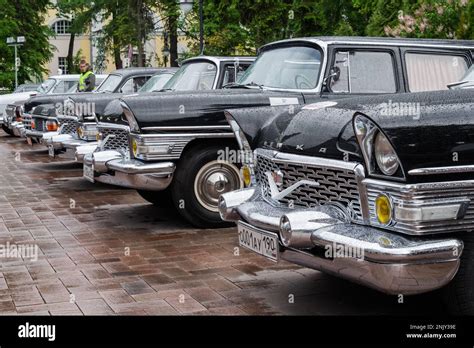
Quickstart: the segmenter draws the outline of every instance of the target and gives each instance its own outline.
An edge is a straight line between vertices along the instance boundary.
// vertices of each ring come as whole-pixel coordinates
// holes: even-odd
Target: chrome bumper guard
[[[241,221],[255,227],[278,234],[280,246],[280,259],[341,277],[389,294],[418,294],[438,289],[450,282],[458,271],[463,245],[461,240],[454,238],[436,239],[404,236],[372,227],[350,223],[341,209],[333,206],[323,206],[309,209],[280,207],[272,205],[261,196],[259,188],[250,188],[222,194],[219,204],[219,209],[222,219],[228,221]],[[352,255],[341,257],[326,257],[316,251],[330,248],[340,250],[363,250],[362,257]]]
[[[84,163],[84,159],[86,155],[90,155],[91,154],[96,150],[98,145],[97,142],[86,142],[85,144],[77,147],[76,146],[74,158],[75,156],[75,161],[79,163]]]
[[[113,185],[141,190],[156,191],[164,190],[170,185],[175,168],[175,164],[172,162],[146,163],[132,159],[125,159],[120,152],[110,150],[108,151],[99,151],[84,155],[84,165],[89,165],[95,170],[95,181]]]
[[[24,135],[25,131],[26,131],[22,122],[12,122],[11,125],[11,129],[14,135],[15,136],[20,137],[24,137]]]

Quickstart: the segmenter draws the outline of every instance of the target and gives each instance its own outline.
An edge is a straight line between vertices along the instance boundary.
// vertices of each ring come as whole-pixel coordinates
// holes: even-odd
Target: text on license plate
[[[260,230],[241,222],[238,222],[239,245],[245,248],[249,249],[274,261],[278,261],[278,255],[279,249],[278,238],[277,234],[271,232]]]
[[[49,146],[48,148],[48,152],[50,157],[53,158],[55,157],[55,151],[53,146]]]

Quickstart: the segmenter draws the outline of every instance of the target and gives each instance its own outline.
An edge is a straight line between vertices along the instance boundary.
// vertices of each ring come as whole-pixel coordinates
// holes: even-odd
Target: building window
[[[53,24],[52,28],[56,34],[69,34],[70,32],[71,22],[67,20],[58,20]]]
[[[62,72],[62,74],[68,74],[67,59],[66,57],[58,57],[58,70],[59,68]]]

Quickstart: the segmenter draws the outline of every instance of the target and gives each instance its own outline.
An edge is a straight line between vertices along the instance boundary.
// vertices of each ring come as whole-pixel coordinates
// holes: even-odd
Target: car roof
[[[57,79],[62,80],[60,79],[69,80],[79,79],[80,75],[78,74],[68,74],[66,75],[53,75],[48,77],[48,78],[53,79]]]
[[[456,48],[474,49],[474,40],[434,39],[399,38],[373,37],[360,37],[356,36],[352,37],[338,36],[320,36],[316,37],[308,37],[288,39],[270,43],[261,47],[260,49],[266,48],[275,45],[294,42],[310,42],[318,44],[323,43],[327,45],[340,44],[363,45],[386,46],[400,46],[421,47],[444,48],[442,47]]]
[[[130,67],[128,68],[118,69],[110,73],[110,75],[120,75],[124,77],[135,75],[148,74],[152,75],[160,71],[160,69],[164,69],[162,68],[148,67]]]
[[[183,61],[182,64],[186,64],[193,61],[206,60],[211,61],[217,64],[221,62],[231,62],[242,61],[251,62],[255,61],[256,57],[254,56],[212,56],[200,55],[202,56],[198,56],[190,58],[189,58]]]

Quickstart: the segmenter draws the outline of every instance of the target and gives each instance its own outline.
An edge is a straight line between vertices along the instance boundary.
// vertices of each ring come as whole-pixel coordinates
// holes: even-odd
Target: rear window
[[[406,53],[405,58],[409,89],[412,92],[430,91],[439,90],[444,90],[448,89],[448,84],[459,82],[466,73],[468,69],[468,65],[466,59],[461,56],[441,54],[423,53]]]

